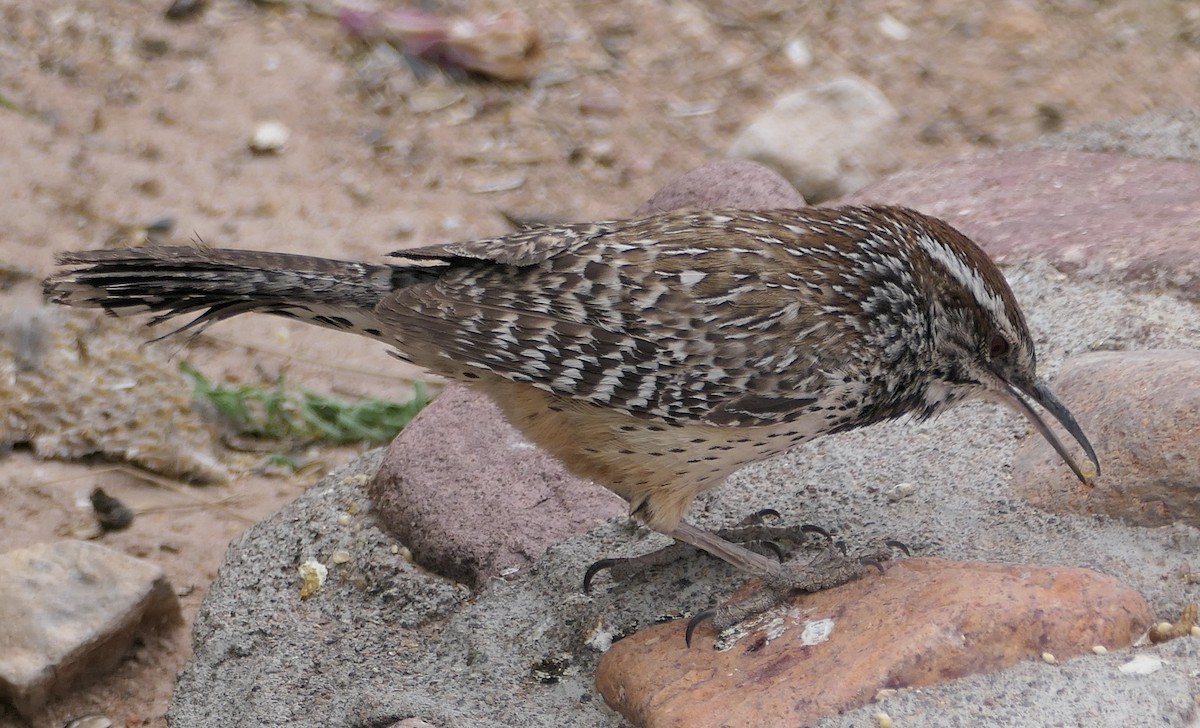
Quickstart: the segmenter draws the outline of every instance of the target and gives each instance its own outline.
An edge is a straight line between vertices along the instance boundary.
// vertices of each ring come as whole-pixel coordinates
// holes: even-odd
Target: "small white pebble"
[[[332,552],[331,557],[331,561],[336,564],[343,564],[349,562],[351,559],[351,554],[345,550],[339,549]]]
[[[886,496],[890,502],[897,502],[914,494],[916,490],[916,486],[908,482],[896,484],[886,492]]]
[[[398,554],[400,550],[400,549],[399,545],[395,544],[391,545],[390,550],[392,554]]]
[[[1105,655],[1109,653],[1106,647],[1102,645],[1095,645],[1092,649],[1093,653],[1097,655]]]
[[[405,216],[401,216],[394,221],[392,227],[392,235],[397,239],[406,239],[413,236],[418,227],[417,222],[412,218]]]
[[[810,67],[813,62],[813,56],[808,44],[804,39],[796,38],[786,44],[783,51],[785,57],[795,68],[804,69]]]
[[[893,696],[897,693],[897,689],[887,688],[882,688],[884,689],[879,689],[875,695],[875,701],[880,701]]]
[[[874,716],[876,723],[882,728],[891,728],[894,726],[894,722],[888,714],[884,712],[877,712]]]
[[[1041,656],[1042,660],[1048,664],[1057,664],[1057,659],[1052,653],[1048,652],[1044,652]]]
[[[1128,662],[1122,665],[1117,669],[1124,674],[1137,675],[1148,675],[1161,669],[1164,664],[1162,660],[1151,656],[1143,654],[1137,656]]]
[[[340,513],[337,518],[338,523],[342,526],[349,526],[352,520],[350,515],[346,513]]]
[[[252,151],[259,154],[276,153],[282,150],[290,138],[290,131],[285,125],[278,121],[271,120],[259,123],[255,128],[252,134],[249,145]]]
[[[880,32],[887,37],[897,41],[906,41],[911,35],[911,30],[904,24],[889,13],[885,13],[880,16],[877,25]]]

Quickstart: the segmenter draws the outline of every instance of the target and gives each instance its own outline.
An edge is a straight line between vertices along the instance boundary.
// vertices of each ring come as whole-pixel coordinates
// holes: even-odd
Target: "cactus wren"
[[[1073,436],[1099,471],[1094,450],[1068,410],[1036,376],[1034,345],[1020,308],[1002,275],[979,247],[943,221],[898,207],[848,207],[763,211],[675,211],[632,220],[540,227],[496,238],[401,251],[393,265],[345,262],[296,255],[187,247],[151,247],[61,254],[57,261],[68,267],[45,281],[46,294],[60,304],[102,308],[118,316],[152,311],[154,324],[179,314],[199,312],[184,330],[250,311],[279,315],[371,337],[394,347],[399,357],[490,394],[516,427],[577,474],[602,484],[630,502],[631,514],[649,527],[714,554],[766,581],[768,596],[749,612],[727,603],[715,615],[719,629],[766,607],[796,588],[812,590],[854,577],[854,568],[832,568],[832,578],[811,573],[818,562],[838,560],[833,552],[806,565],[782,564],[682,520],[693,499],[741,467],[817,437],[907,415],[923,419],[970,397],[1002,401],[1023,414],[1085,483],[1089,478],[1032,406],[1036,402]]]

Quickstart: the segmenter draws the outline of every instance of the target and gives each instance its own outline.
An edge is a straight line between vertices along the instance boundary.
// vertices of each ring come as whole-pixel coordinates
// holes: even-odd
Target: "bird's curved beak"
[[[1014,384],[1001,377],[997,377],[1002,386],[998,393],[998,399],[1022,414],[1049,443],[1085,485],[1091,485],[1092,478],[1100,474],[1100,466],[1092,445],[1069,410],[1050,390],[1046,383],[1039,379],[1025,386]],[[1034,408],[1027,401],[1026,396],[1055,418],[1083,449],[1090,461],[1090,472],[1084,471]]]

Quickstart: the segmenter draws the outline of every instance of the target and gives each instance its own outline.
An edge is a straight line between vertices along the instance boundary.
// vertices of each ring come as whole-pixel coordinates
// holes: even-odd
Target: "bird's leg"
[[[694,531],[713,538],[712,544],[723,543],[736,549],[758,555],[749,548],[739,547],[734,544],[760,545],[775,556],[775,562],[784,560],[785,553],[779,543],[783,541],[799,542],[808,534],[815,533],[830,539],[829,533],[820,527],[808,524],[795,527],[772,526],[762,522],[765,517],[778,514],[771,510],[763,510],[750,515],[733,527],[711,533],[684,523]],[[666,565],[691,555],[698,549],[738,566],[738,562],[731,561],[728,557],[708,547],[680,537],[672,532],[667,534],[676,539],[674,543],[649,553],[634,557],[601,559],[592,564],[585,573],[583,585],[585,593],[590,592],[591,582],[599,572],[607,569],[614,581],[622,581],[647,569]]]
[[[779,518],[779,513],[773,509],[763,509],[746,517],[733,527],[717,530],[715,534],[724,540],[753,547],[759,545],[773,552],[779,562],[784,561],[787,555],[781,543],[786,542],[797,544],[813,534],[819,535],[828,541],[832,541],[832,535],[825,529],[817,525],[805,524],[794,526],[781,526],[771,525],[765,522],[768,517]]]
[[[647,569],[669,564],[686,557],[696,551],[691,545],[678,541],[651,552],[634,557],[612,558],[600,559],[589,566],[585,573],[583,581],[583,589],[585,593],[590,593],[592,579],[601,571],[608,570],[614,581],[622,581]]]
[[[846,554],[843,543],[830,541],[828,546],[807,562],[778,563],[686,523],[682,523],[671,535],[681,541],[697,546],[762,580],[762,586],[743,599],[725,601],[715,609],[699,613],[689,622],[685,636],[689,645],[692,633],[698,624],[711,619],[715,630],[722,631],[749,617],[772,608],[797,592],[814,592],[834,587],[858,578],[869,564],[882,570],[881,563],[891,557],[893,547],[908,552],[902,544],[894,541],[870,542],[865,552],[853,557]]]
[[[697,527],[685,521],[681,521],[677,527],[668,534],[680,542],[689,544],[729,563],[740,570],[764,579],[781,566],[778,562],[726,539],[720,535]]]

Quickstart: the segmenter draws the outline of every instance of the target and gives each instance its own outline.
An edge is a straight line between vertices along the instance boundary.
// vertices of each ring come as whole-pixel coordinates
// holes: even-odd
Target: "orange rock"
[[[828,591],[795,596],[788,607],[778,607],[737,628],[739,634],[727,649],[713,650],[713,632],[698,627],[691,650],[684,646],[682,621],[656,625],[617,642],[601,659],[595,682],[606,701],[634,724],[645,728],[725,726],[804,725],[870,701],[879,689],[925,686],[975,673],[988,672],[1051,652],[1059,661],[1103,645],[1111,649],[1128,646],[1153,621],[1150,607],[1139,594],[1107,576],[1081,568],[970,563],[922,558],[893,562],[882,576],[872,570],[859,580]]]

